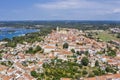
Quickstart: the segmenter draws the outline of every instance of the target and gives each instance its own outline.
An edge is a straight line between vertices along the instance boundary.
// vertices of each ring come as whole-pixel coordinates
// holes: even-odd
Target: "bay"
[[[23,36],[28,33],[31,33],[39,31],[40,30],[34,29],[33,29],[19,28],[7,27],[0,27],[0,40],[1,40],[5,38],[13,39],[11,38],[18,36]]]

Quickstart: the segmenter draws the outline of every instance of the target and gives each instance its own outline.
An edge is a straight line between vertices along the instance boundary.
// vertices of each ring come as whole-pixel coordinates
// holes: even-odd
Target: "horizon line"
[[[8,22],[21,21],[26,21],[24,22],[29,21],[120,21],[120,20],[64,20],[60,19],[62,20],[0,20],[0,22]]]

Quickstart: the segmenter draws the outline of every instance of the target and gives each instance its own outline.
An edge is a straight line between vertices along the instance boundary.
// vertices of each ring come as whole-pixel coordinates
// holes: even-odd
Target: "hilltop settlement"
[[[109,42],[103,41],[101,39],[95,38],[92,37],[90,31],[84,31],[76,29],[70,28],[61,28],[57,27],[54,31],[53,29],[52,32],[46,36],[45,35],[42,41],[36,41],[32,43],[29,43],[25,41],[23,43],[19,43],[14,47],[9,47],[4,45],[7,44],[7,41],[1,41],[0,44],[0,80],[120,80],[120,42],[116,40],[113,40]],[[111,29],[111,32],[119,32],[119,30],[117,29]],[[102,34],[102,30],[91,31],[95,33],[97,32],[101,32]]]

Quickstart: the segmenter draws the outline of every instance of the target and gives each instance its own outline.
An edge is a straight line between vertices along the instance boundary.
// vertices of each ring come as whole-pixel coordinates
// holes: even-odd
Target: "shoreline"
[[[36,29],[32,29],[20,28],[8,27],[9,28],[5,27],[1,27],[3,28],[0,28],[1,31],[0,36],[0,40],[2,40],[6,38],[11,39],[14,37],[16,37],[25,36],[25,35],[30,33],[39,32],[41,30]],[[9,32],[10,30],[14,30],[14,32],[10,34]],[[6,30],[6,28],[7,28],[7,29]],[[3,35],[4,35],[4,36],[3,37]]]

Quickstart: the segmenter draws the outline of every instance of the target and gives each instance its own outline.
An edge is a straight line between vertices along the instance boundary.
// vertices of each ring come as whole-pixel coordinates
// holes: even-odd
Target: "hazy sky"
[[[120,0],[0,0],[0,20],[120,20]]]

